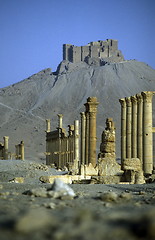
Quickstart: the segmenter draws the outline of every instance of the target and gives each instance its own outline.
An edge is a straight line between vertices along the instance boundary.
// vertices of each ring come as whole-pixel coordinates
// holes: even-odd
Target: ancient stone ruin
[[[116,162],[116,153],[115,149],[116,145],[115,132],[115,126],[112,118],[106,118],[106,126],[101,137],[100,152],[97,160],[96,151],[96,119],[98,102],[96,97],[89,97],[84,105],[86,111],[81,113],[81,120],[80,125],[78,120],[74,120],[74,125],[68,125],[69,127],[68,136],[62,126],[62,115],[58,114],[59,122],[57,130],[50,132],[50,120],[47,120],[46,135],[46,164],[54,164],[59,168],[68,169],[72,175],[76,176],[77,174],[81,178],[71,178],[74,179],[88,179],[94,182],[105,183],[132,183],[141,184],[145,183],[144,177],[153,174],[153,142],[152,133],[154,132],[154,128],[152,125],[152,99],[154,92],[149,91],[145,91],[132,97],[127,97],[119,100],[121,104],[121,165]],[[79,129],[79,124],[80,126],[80,132]]]
[[[146,174],[152,174],[153,168],[153,133],[155,129],[152,125],[152,99],[155,92],[148,91],[144,91],[134,96],[124,98],[119,100],[121,104],[121,149],[122,169],[123,167],[123,162],[125,158],[129,159],[136,158],[140,159],[145,176]]]
[[[0,144],[0,158],[1,160],[16,159],[24,160],[24,143],[22,140],[20,144],[15,145],[15,153],[11,153],[9,150],[9,138],[8,136],[4,136],[3,138],[4,140],[3,144],[1,141]]]
[[[73,63],[85,62],[91,65],[93,64],[104,65],[105,63],[112,62],[120,62],[124,60],[124,58],[120,50],[118,50],[118,40],[108,39],[104,41],[102,41],[100,40],[96,42],[90,42],[88,45],[84,46],[76,46],[69,44],[64,44],[63,47],[63,60],[65,60],[69,61]]]

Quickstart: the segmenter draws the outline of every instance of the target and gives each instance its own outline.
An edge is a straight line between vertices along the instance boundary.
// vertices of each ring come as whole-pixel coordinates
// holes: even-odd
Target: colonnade
[[[138,158],[142,161],[144,173],[147,174],[152,174],[153,166],[153,137],[152,132],[153,134],[152,119],[152,97],[155,92],[149,91],[145,91],[134,96],[123,98],[119,100],[121,107],[121,159],[128,158]]]
[[[65,129],[62,126],[63,115],[62,114],[58,114],[58,126],[56,130],[51,132],[50,127],[50,121],[48,118],[46,121],[46,163],[47,165],[52,164],[52,163],[57,165],[58,168],[63,167],[67,165],[76,161],[77,165],[79,164],[79,121],[77,120],[74,121],[74,125],[68,125],[69,129],[68,134],[67,136]]]

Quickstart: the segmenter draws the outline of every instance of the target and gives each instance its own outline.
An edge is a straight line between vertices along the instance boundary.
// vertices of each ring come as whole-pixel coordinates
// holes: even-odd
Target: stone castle
[[[97,63],[97,62],[101,65],[103,65],[108,62],[119,62],[124,60],[124,58],[120,50],[118,50],[118,40],[108,39],[104,41],[100,40],[96,42],[90,42],[88,45],[84,46],[76,46],[69,44],[64,44],[63,47],[63,60],[66,60],[72,62],[72,63],[85,62],[89,64]]]

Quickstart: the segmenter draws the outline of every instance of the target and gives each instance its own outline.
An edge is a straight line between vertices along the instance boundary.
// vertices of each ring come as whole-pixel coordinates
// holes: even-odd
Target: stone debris
[[[54,223],[55,222],[48,213],[48,212],[43,209],[32,209],[26,212],[22,215],[16,220],[15,227],[14,226],[15,231],[22,233],[28,233],[39,230],[43,229],[48,226]]]
[[[115,192],[104,192],[106,193],[103,193],[100,195],[100,199],[103,201],[108,202],[113,202],[117,203],[115,202],[120,203],[126,201],[130,201],[132,198],[133,197],[131,193],[124,192],[120,194],[118,194]]]
[[[59,198],[63,200],[72,199],[76,196],[74,192],[71,187],[70,187],[65,183],[59,179],[55,179],[53,185],[49,188],[38,188],[29,190],[24,192],[23,194],[24,194],[36,197],[40,197]]]
[[[16,183],[24,183],[24,178],[22,177],[16,177],[11,180],[9,180],[9,182]]]
[[[62,193],[62,195],[68,195],[72,197],[75,197],[75,194],[72,188],[68,185],[59,179],[55,179],[53,184],[51,188],[48,190],[51,190],[55,192]]]

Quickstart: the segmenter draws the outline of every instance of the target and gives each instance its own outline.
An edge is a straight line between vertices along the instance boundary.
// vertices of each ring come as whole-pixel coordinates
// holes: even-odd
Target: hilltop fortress
[[[124,60],[124,58],[120,50],[118,50],[118,40],[108,39],[104,41],[100,40],[96,42],[90,42],[88,45],[84,46],[76,46],[69,44],[64,44],[63,47],[63,60],[65,60],[69,61],[73,63],[85,62],[91,65],[93,64],[102,65],[109,62],[120,62]]]

